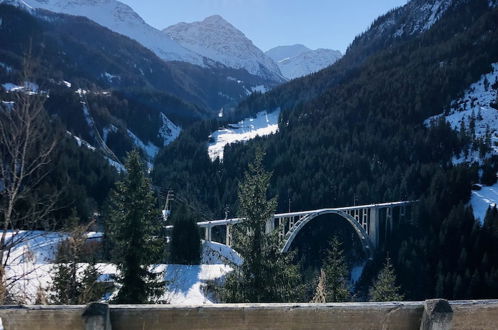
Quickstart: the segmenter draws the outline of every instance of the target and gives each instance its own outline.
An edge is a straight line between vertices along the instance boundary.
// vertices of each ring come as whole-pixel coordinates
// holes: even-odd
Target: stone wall
[[[434,300],[423,302],[353,303],[329,304],[224,304],[205,306],[141,305],[120,305],[92,304],[88,306],[8,306],[0,307],[0,315],[5,330],[74,330],[78,329],[95,330],[126,330],[207,329],[233,329],[237,330],[254,329],[421,329],[498,329],[498,300],[476,301],[457,301]]]

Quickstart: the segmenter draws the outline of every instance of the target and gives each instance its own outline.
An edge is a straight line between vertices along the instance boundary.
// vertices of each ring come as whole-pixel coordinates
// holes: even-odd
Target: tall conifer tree
[[[323,270],[327,280],[326,283],[326,302],[342,302],[350,300],[350,295],[347,284],[348,272],[343,253],[339,240],[334,236],[331,241],[329,250],[323,266]]]
[[[404,297],[400,292],[400,287],[396,286],[396,277],[394,269],[389,257],[386,260],[386,261],[382,270],[381,270],[370,291],[371,301],[381,302],[384,301],[402,301]]]
[[[280,252],[278,237],[275,232],[271,233],[265,233],[266,222],[273,217],[276,206],[276,199],[268,199],[267,195],[271,177],[271,173],[265,171],[262,164],[264,153],[258,149],[254,162],[250,164],[243,181],[239,186],[238,198],[239,202],[239,216],[245,219],[243,222],[234,226],[235,247],[244,260],[242,266],[236,266],[233,272],[228,275],[224,290],[224,297],[227,302],[284,302],[295,301],[300,291],[300,275],[297,266],[292,264],[293,254],[284,254]]]
[[[117,280],[121,287],[115,299],[115,303],[128,304],[136,304],[152,302],[161,295],[164,289],[164,283],[160,279],[161,274],[155,273],[150,270],[151,264],[158,263],[164,254],[164,240],[162,234],[159,209],[156,205],[150,180],[147,176],[145,168],[138,151],[134,150],[128,154],[125,166],[126,172],[123,179],[117,183],[117,187],[112,193],[107,222],[107,232],[112,248],[112,255],[117,265],[119,272]]]

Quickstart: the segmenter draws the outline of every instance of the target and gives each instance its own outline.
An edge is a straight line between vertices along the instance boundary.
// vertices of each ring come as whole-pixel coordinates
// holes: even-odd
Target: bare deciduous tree
[[[44,104],[46,98],[45,94],[35,90],[30,82],[34,67],[34,62],[29,55],[25,58],[21,84],[22,88],[11,92],[14,102],[13,106],[0,106],[0,304],[6,301],[6,290],[22,277],[18,274],[7,277],[6,269],[18,255],[13,255],[12,251],[32,238],[23,231],[38,229],[46,222],[54,208],[57,198],[57,193],[44,194],[39,191],[50,170],[49,164],[56,145],[56,139],[48,127]]]

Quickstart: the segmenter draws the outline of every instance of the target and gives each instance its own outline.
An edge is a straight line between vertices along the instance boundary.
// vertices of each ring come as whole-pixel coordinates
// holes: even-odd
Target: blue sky
[[[219,14],[240,30],[260,48],[265,51],[275,46],[300,43],[312,48],[330,48],[344,51],[356,35],[366,30],[375,18],[393,8],[405,4],[408,0],[120,0],[135,9],[148,23],[157,28],[161,29],[179,22],[189,22],[201,20],[210,15]]]

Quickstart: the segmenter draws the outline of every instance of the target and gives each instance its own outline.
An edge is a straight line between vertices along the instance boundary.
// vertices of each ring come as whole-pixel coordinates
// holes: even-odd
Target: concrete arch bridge
[[[414,203],[414,201],[399,201],[395,202],[335,208],[326,208],[314,210],[295,212],[276,214],[266,222],[266,231],[267,233],[277,230],[281,243],[281,252],[287,252],[297,235],[303,227],[321,215],[330,214],[335,214],[345,219],[353,228],[360,240],[364,251],[368,258],[372,258],[375,250],[379,247],[380,242],[380,224],[383,219],[387,230],[391,230],[395,213],[401,218],[406,216],[408,207]],[[232,227],[245,220],[242,218],[234,218],[232,219],[227,219],[199,222],[198,226],[205,229],[205,241],[212,241],[212,229],[216,227],[222,226],[226,227],[226,233],[225,242],[220,242],[230,246],[232,245]],[[173,226],[167,226],[169,230]]]

